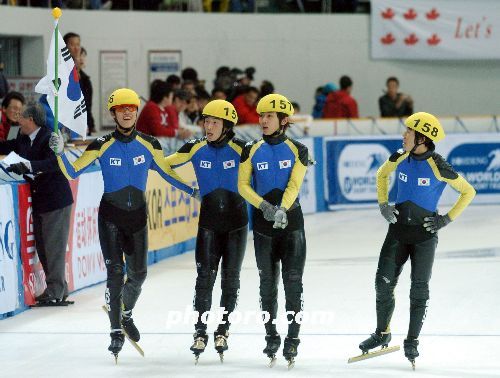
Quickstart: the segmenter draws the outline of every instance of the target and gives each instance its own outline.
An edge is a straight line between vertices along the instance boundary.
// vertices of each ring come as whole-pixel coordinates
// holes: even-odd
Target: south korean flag
[[[280,169],[286,169],[291,167],[291,160],[281,160],[283,161],[279,161],[279,165]]]
[[[226,169],[230,169],[235,167],[235,160],[231,160],[227,161],[224,161],[223,164],[223,168]]]

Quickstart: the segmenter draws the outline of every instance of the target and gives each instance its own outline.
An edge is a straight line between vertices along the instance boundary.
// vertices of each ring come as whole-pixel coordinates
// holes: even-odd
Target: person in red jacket
[[[11,126],[15,126],[19,125],[19,120],[22,109],[25,103],[25,99],[23,95],[18,92],[12,91],[7,93],[2,102],[0,114],[0,141],[4,141],[7,140]]]
[[[330,93],[327,97],[323,111],[323,118],[358,118],[359,116],[357,104],[356,100],[351,95],[353,83],[350,77],[346,76],[342,76],[340,79],[340,90]]]
[[[191,131],[179,128],[178,115],[177,109],[182,107],[183,102],[188,102],[173,94],[172,90],[168,84],[161,80],[156,80],[151,84],[150,95],[150,99],[142,110],[138,118],[137,125],[137,130],[146,134],[157,137],[177,137],[181,139],[185,139],[191,137]],[[180,105],[174,105],[180,103]]]
[[[245,93],[240,95],[235,98],[232,102],[237,112],[239,120],[238,119],[238,124],[259,124],[259,116],[256,110],[256,106],[259,95],[259,90],[254,87],[248,87],[245,91]]]

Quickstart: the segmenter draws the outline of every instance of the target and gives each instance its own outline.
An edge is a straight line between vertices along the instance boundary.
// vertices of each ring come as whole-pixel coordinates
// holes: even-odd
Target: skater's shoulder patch
[[[400,158],[407,154],[403,149],[400,149],[394,153],[389,157],[389,161],[393,162],[397,162]]]
[[[439,172],[439,173],[443,178],[448,179],[454,180],[454,179],[458,178],[458,175],[451,165],[440,155],[438,153],[434,152],[430,157],[434,162]]]

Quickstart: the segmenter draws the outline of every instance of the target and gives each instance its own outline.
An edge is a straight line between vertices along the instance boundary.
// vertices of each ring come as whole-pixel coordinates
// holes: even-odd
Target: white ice
[[[252,319],[249,324],[233,324],[224,363],[220,364],[218,355],[213,348],[213,326],[209,327],[210,335],[209,345],[196,367],[189,347],[192,341],[192,324],[179,324],[168,327],[166,321],[169,311],[191,309],[195,278],[194,254],[190,252],[149,267],[149,274],[134,313],[134,319],[143,334],[140,343],[147,357],[142,357],[126,342],[117,366],[107,350],[109,326],[107,318],[101,308],[104,300],[104,283],[72,294],[76,304],[66,308],[43,308],[29,310],[13,318],[0,321],[0,377],[143,377],[199,376],[205,378],[231,375],[252,377],[285,376],[289,377],[336,376],[363,377],[479,377],[500,376],[500,304],[498,292],[500,285],[500,206],[481,206],[468,208],[460,218],[441,231],[431,284],[430,306],[420,339],[420,354],[415,373],[401,351],[353,364],[347,364],[348,357],[359,354],[358,344],[375,329],[375,304],[374,279],[378,255],[387,227],[376,209],[321,213],[306,217],[307,259],[304,277],[305,311],[329,311],[334,317],[323,324],[306,323],[302,326],[299,352],[294,370],[288,371],[281,353],[275,368],[267,368],[267,359],[262,353],[264,342],[263,326]],[[239,311],[258,311],[258,279],[251,237],[249,241],[241,276]],[[406,334],[409,317],[409,281],[410,263],[407,263],[396,291],[396,308],[391,326],[393,333],[393,345],[401,344]],[[218,279],[213,297],[214,304],[218,304],[220,292]],[[283,291],[280,287],[280,309],[284,310]],[[278,329],[284,338],[286,330],[282,324]]]

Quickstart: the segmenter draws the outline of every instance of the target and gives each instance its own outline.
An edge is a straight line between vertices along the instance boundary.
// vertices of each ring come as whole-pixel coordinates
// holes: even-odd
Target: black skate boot
[[[214,344],[215,348],[219,355],[221,363],[223,363],[223,359],[224,357],[223,353],[228,349],[227,339],[229,335],[230,334],[226,331],[222,331],[218,330],[219,331],[214,332]]]
[[[263,351],[263,353],[267,355],[270,358],[269,367],[273,367],[275,365],[276,361],[276,354],[281,344],[281,340],[280,335],[277,334],[273,335],[266,335],[265,338],[267,344]]]
[[[208,336],[204,330],[198,330],[194,333],[193,338],[194,336],[194,341],[190,349],[194,354],[195,356],[195,364],[197,364],[198,363],[199,355],[204,352],[205,349],[208,342]]]
[[[377,347],[382,345],[382,348],[386,348],[391,340],[391,333],[382,332],[377,329],[370,337],[359,344],[359,348],[363,351],[363,354],[368,353],[369,350]]]
[[[283,355],[288,362],[288,369],[290,369],[294,367],[294,359],[297,355],[298,351],[297,350],[299,343],[300,345],[300,340],[301,339],[297,338],[286,337],[284,343],[283,351]]]
[[[121,324],[128,337],[135,342],[138,342],[140,339],[140,335],[139,331],[135,325],[133,320],[132,317],[132,311],[130,310],[128,311],[123,311],[122,319]]]
[[[122,331],[121,330],[117,330],[110,333],[111,338],[111,342],[109,347],[108,348],[109,351],[114,355],[115,359],[115,363],[117,363],[118,355],[118,354],[121,350],[123,346],[125,337]]]
[[[411,362],[413,370],[415,370],[415,358],[419,356],[418,350],[417,348],[419,344],[419,340],[412,338],[408,338],[404,340],[404,347],[405,357],[407,357],[410,362]]]

